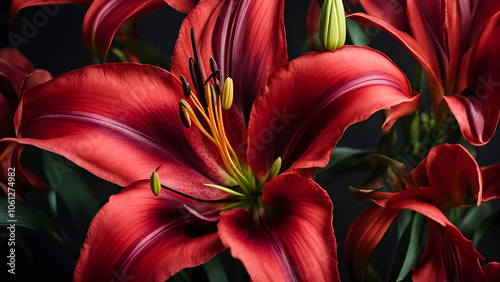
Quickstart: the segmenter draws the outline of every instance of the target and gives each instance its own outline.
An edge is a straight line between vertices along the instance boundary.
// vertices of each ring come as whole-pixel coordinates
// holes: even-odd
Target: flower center
[[[221,90],[220,85],[220,72],[214,59],[210,59],[211,75],[205,80],[202,69],[194,33],[192,28],[191,35],[194,57],[189,59],[190,74],[196,94],[191,91],[191,86],[181,74],[181,80],[185,99],[181,99],[179,106],[180,119],[186,128],[190,128],[193,123],[215,146],[219,152],[227,174],[227,187],[214,184],[204,184],[208,186],[221,190],[232,195],[228,198],[214,201],[226,203],[223,209],[227,210],[238,207],[246,210],[257,216],[264,206],[262,202],[262,192],[264,184],[278,174],[281,164],[281,157],[275,161],[266,180],[260,181],[256,178],[249,165],[241,162],[228,140],[224,126],[223,111],[230,109],[233,99],[233,82],[231,78],[227,77]],[[153,179],[154,171],[151,180],[151,187],[156,196],[162,187],[172,191],[176,191],[159,183],[159,180]],[[209,82],[213,79],[213,84]],[[200,200],[205,202],[208,200]]]

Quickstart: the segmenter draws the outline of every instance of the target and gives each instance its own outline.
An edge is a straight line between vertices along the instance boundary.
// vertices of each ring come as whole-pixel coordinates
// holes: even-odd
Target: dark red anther
[[[203,82],[205,81],[198,82],[198,78],[196,74],[195,67],[195,63],[193,58],[189,58],[189,65],[191,77],[193,83],[195,88],[198,95],[197,95],[203,107],[206,108],[208,107],[207,102],[205,98],[204,87]]]
[[[183,75],[180,75],[181,80],[183,88],[183,92],[186,100],[189,99],[190,95],[191,95],[191,91],[189,83],[186,80]]]
[[[186,128],[190,128],[191,125],[191,121],[185,110],[184,106],[181,104],[183,103],[179,103],[179,110],[180,118],[183,124]]]

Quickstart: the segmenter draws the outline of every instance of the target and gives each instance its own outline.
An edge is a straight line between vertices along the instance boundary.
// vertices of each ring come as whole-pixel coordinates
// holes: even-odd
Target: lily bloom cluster
[[[307,53],[293,60],[288,60],[284,21],[284,0],[230,0],[72,1],[13,1],[11,7],[12,18],[24,7],[46,4],[91,3],[84,22],[84,36],[89,49],[103,62],[114,35],[123,23],[168,5],[187,14],[182,24],[172,57],[170,71],[141,63],[105,63],[71,71],[54,78],[33,73],[32,66],[20,76],[12,77],[2,70],[5,78],[11,81],[16,99],[4,105],[7,121],[2,150],[14,147],[16,161],[23,145],[32,145],[61,155],[101,178],[125,187],[102,207],[91,223],[74,272],[74,281],[102,281],[126,276],[141,281],[165,281],[183,269],[203,264],[227,248],[242,263],[253,281],[340,281],[336,242],[333,226],[333,205],[328,193],[315,181],[316,169],[326,167],[337,143],[349,126],[365,120],[378,111],[384,110],[383,130],[390,131],[399,118],[415,113],[420,105],[420,94],[414,91],[404,73],[384,54],[368,47],[343,45],[346,38],[343,1],[322,1],[322,12],[309,17],[320,17],[320,40],[328,50]],[[446,144],[433,148],[405,180],[403,189],[385,193],[371,188],[351,189],[356,198],[375,203],[352,224],[345,245],[345,257],[355,280],[362,281],[372,252],[385,233],[406,208],[427,217],[427,244],[413,275],[414,280],[493,280],[500,275],[500,263],[480,264],[481,255],[443,213],[451,207],[467,207],[500,198],[499,164],[481,168],[463,146]],[[474,145],[483,145],[493,137],[499,118],[498,84],[480,84],[498,77],[500,72],[493,64],[499,53],[485,39],[499,34],[498,5],[444,1],[396,1],[404,11],[396,17],[383,18],[385,5],[380,2],[360,0],[368,14],[353,14],[350,18],[383,29],[395,37],[415,56],[426,72],[438,123],[448,108],[453,112],[465,138]]]

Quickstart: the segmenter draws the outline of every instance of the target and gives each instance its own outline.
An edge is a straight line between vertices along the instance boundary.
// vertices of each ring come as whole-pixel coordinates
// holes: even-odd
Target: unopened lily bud
[[[267,180],[268,181],[277,176],[281,168],[282,162],[281,157],[278,157],[272,165],[270,171],[268,175]]]
[[[233,102],[234,88],[233,84],[233,80],[229,77],[225,80],[223,87],[221,97],[222,101],[222,107],[225,111],[232,107],[231,106]]]
[[[344,8],[342,0],[324,0],[321,9],[319,21],[319,37],[320,41],[326,50],[335,50],[343,46],[345,42],[346,36],[346,24]]]
[[[154,195],[157,197],[161,190],[161,184],[158,176],[156,172],[157,171],[153,171],[153,172],[150,178],[150,187]]]

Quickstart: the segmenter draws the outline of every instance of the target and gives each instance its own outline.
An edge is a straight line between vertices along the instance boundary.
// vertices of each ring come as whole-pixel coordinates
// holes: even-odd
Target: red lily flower
[[[377,192],[359,193],[372,200],[376,204],[361,214],[352,225],[346,238],[345,257],[358,281],[362,279],[371,254],[385,233],[400,215],[403,209],[409,209],[417,212],[427,217],[427,245],[414,272],[413,281],[470,281],[487,280],[479,261],[484,259],[474,248],[472,242],[465,238],[461,233],[445,216],[443,212],[453,206],[471,205],[475,202],[479,205],[483,198],[483,181],[486,187],[493,186],[494,182],[485,177],[473,157],[460,145],[452,145],[446,144],[432,149],[427,157],[412,172],[412,177],[416,185],[396,193]],[[472,193],[467,192],[468,183],[472,189]]]
[[[392,107],[383,127],[389,129],[398,117],[415,111],[420,96],[413,96],[407,77],[386,57],[373,49],[348,46],[333,52],[310,53],[287,63],[282,1],[211,1],[200,2],[187,17],[182,26],[172,61],[172,74],[156,67],[129,63],[92,66],[65,74],[24,94],[17,127],[20,143],[31,144],[63,155],[100,177],[128,187],[110,199],[92,222],[75,272],[75,281],[131,277],[142,280],[164,280],[183,268],[202,264],[225,248],[230,248],[233,256],[241,260],[253,280],[338,280],[336,246],[332,223],[332,204],[326,192],[307,176],[312,176],[316,167],[327,165],[333,147],[349,125],[365,119],[378,110]],[[152,194],[145,179],[159,166],[157,172],[163,188],[158,196]],[[230,91],[228,76],[235,84]],[[203,73],[213,73],[208,79]]]
[[[11,137],[16,137],[15,133],[13,120],[15,111],[19,102],[20,95],[25,89],[29,89],[50,79],[51,75],[47,72],[43,70],[34,70],[33,66],[26,57],[16,50],[11,48],[2,48],[0,51],[0,138]],[[24,192],[27,188],[38,189],[48,189],[47,185],[29,172],[23,170],[19,163],[19,159],[22,151],[23,146],[14,142],[10,143],[5,142],[0,144],[0,167],[4,173],[0,177],[0,186],[7,196],[15,195],[16,199],[22,200]],[[16,176],[14,182],[10,181],[7,172],[12,167]],[[9,183],[14,183],[15,193],[9,193]]]
[[[170,6],[180,12],[187,13],[197,4],[198,0],[121,0],[24,0],[12,0],[11,9],[11,21],[15,18],[17,13],[22,9],[28,7],[44,5],[75,4],[87,3],[91,4],[86,14],[83,26],[83,33],[85,41],[90,51],[98,57],[104,63],[107,53],[113,38],[120,25],[127,21],[132,20],[163,8]]]
[[[411,0],[387,1],[361,0],[361,4],[368,14],[357,13],[350,16],[350,18],[364,24],[381,29],[393,37],[413,55],[425,71],[437,116],[442,118],[448,107],[454,115],[465,138],[474,145],[482,145],[488,142],[495,132],[500,113],[500,75],[496,63],[500,57],[500,53],[496,48],[500,40],[500,2],[495,0],[473,1],[439,1],[427,0],[417,1]]]

